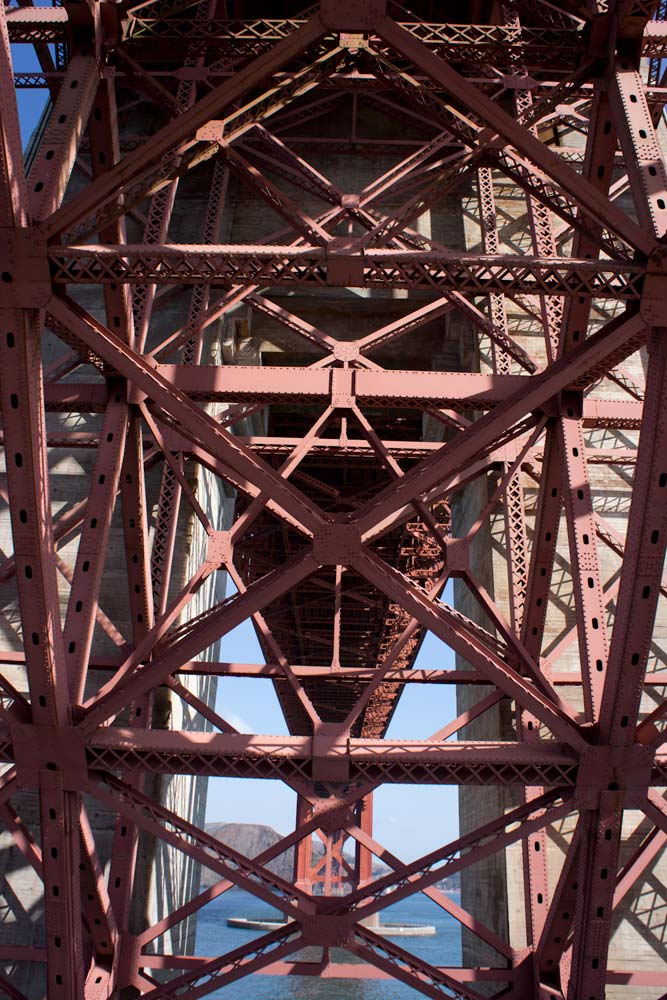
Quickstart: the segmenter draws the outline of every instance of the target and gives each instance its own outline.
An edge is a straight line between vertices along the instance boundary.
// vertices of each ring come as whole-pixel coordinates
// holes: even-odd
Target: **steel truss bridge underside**
[[[395,978],[428,997],[601,1000],[614,988],[667,996],[667,965],[659,949],[654,964],[609,961],[610,938],[667,841],[666,669],[655,668],[667,525],[667,168],[660,144],[667,48],[664,4],[646,0],[462,2],[459,24],[439,21],[440,4],[326,0],[307,10],[287,0],[266,20],[251,2],[93,0],[41,8],[22,1],[0,11],[0,385],[5,476],[0,487],[14,542],[0,566],[2,586],[16,595],[18,646],[3,634],[0,730],[0,820],[43,884],[43,944],[0,945],[1,992],[22,1000],[14,975],[23,962],[45,963],[48,1000],[111,997],[131,988],[149,998],[198,998],[252,973]],[[295,830],[258,859],[244,858],[148,792],[156,774],[268,778],[284,782],[299,796]],[[373,837],[372,791],[386,782],[504,788],[507,806],[427,856],[405,865]],[[337,101],[351,99],[420,121],[423,140],[392,148],[395,165],[352,191],[342,189],[309,161]],[[417,891],[426,893],[499,957],[494,967],[433,966],[374,931],[370,918]],[[220,957],[163,954],[155,940],[233,885],[285,912],[289,922]],[[523,853],[525,941],[510,940],[436,887],[516,844]],[[215,886],[139,931],[130,920],[140,832],[216,873]],[[198,692],[197,679],[226,676],[273,680],[290,735],[242,735]],[[383,352],[455,316],[488,345],[489,370],[383,365]],[[293,346],[279,364],[212,364],[201,356],[207,336],[244,310],[274,323]],[[353,302],[345,340],[290,310],[284,287],[316,307],[335,291],[406,297],[408,312],[369,332],[356,332]],[[452,685],[467,692],[459,715],[418,740],[387,739],[387,728],[405,684]],[[279,229],[255,243],[220,242],[231,181],[278,217]],[[479,246],[446,246],[418,222],[463,191],[475,193]],[[493,516],[503,522],[506,603],[496,602],[476,576],[470,554],[476,532]],[[547,650],[548,609],[563,558],[573,587],[569,647],[578,650],[575,672]],[[622,464],[632,488],[625,537],[610,529],[595,502],[592,473]],[[115,522],[121,525],[128,612],[124,630],[105,613],[101,599]],[[90,456],[91,479],[79,503],[54,505],[54,458],[64,451]],[[213,662],[202,655],[248,618],[257,630],[266,664]],[[24,88],[48,87],[53,107],[24,162],[16,104]],[[207,178],[198,238],[169,243],[181,191],[197,176]],[[187,509],[208,541],[188,580],[177,579],[178,517]],[[508,185],[522,197],[530,239],[510,248],[501,237],[497,200]],[[233,521],[223,529],[210,518],[192,482],[204,472],[235,498]],[[491,483],[488,502],[463,535],[454,531],[452,502],[481,478]],[[455,651],[460,669],[411,669],[426,630]],[[154,707],[165,687],[199,719],[198,729],[158,726]],[[190,616],[194,595],[222,568],[235,584],[235,594]],[[466,727],[503,702],[512,724],[494,740],[468,740]],[[93,800],[118,819],[108,858],[88,814]],[[184,321],[156,337],[155,316],[170,302],[184,303]],[[480,612],[471,616],[444,599],[449,580],[465,586]],[[551,833],[569,824],[557,871],[544,862]],[[34,45],[40,72],[13,71],[12,51]],[[295,847],[295,881],[274,875],[267,864]],[[337,136],[353,160],[381,139]],[[624,433],[625,448],[590,446],[591,432]],[[153,110],[141,134],[130,112],[137,100]],[[20,812],[29,792],[38,804],[38,831]],[[643,835],[628,848],[628,816],[641,815]],[[538,326],[532,342],[518,333],[517,314]],[[323,866],[310,857],[313,833],[326,844]],[[116,653],[95,655],[94,636],[105,633]],[[98,422],[82,432],[69,417],[96,413]],[[347,968],[331,954],[335,945],[360,960]],[[619,563],[611,583],[602,564],[609,549]],[[318,962],[298,958],[305,946],[321,948]],[[533,483],[534,512],[526,516],[526,483]],[[645,385],[628,373],[643,358]],[[150,476],[158,475],[159,497],[152,508]],[[356,846],[354,864],[341,851],[350,838]],[[374,856],[388,865],[387,875],[373,874]],[[61,347],[46,361],[45,338]],[[71,565],[60,551],[75,540]],[[426,417],[440,434],[421,433]]]

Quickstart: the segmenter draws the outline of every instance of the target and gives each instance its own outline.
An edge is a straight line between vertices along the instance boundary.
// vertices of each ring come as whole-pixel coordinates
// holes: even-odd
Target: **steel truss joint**
[[[355,287],[361,287],[364,283],[365,257],[363,251],[357,251],[355,247],[354,242],[344,237],[334,237],[327,245],[326,263],[327,283],[332,286]]]
[[[35,309],[45,307],[52,296],[52,289],[46,239],[36,227],[0,227],[0,282],[3,304],[10,307]]]
[[[319,723],[314,730],[312,740],[312,777],[314,781],[347,783],[349,781],[350,767],[349,746],[347,738],[342,732],[339,726],[334,723]]]
[[[35,788],[39,786],[39,772],[59,772],[62,780],[62,786],[65,791],[81,792],[87,783],[88,771],[83,733],[75,727],[56,727],[39,725],[11,723],[11,731],[17,774],[17,784],[23,788]]]
[[[206,563],[215,568],[231,564],[233,549],[230,531],[218,531],[212,530],[208,536],[208,541],[206,559]]]
[[[470,561],[469,542],[467,538],[447,539],[445,554],[445,560],[448,571],[454,575],[466,572],[470,570]]]
[[[579,419],[583,419],[583,409],[584,405],[583,390],[563,390],[544,402],[539,409],[541,413],[548,417],[559,417],[566,415],[570,418]]]
[[[320,915],[303,920],[302,929],[303,945],[344,947],[352,939],[353,929],[349,917],[336,915]]]
[[[667,247],[657,246],[649,256],[646,275],[644,282],[640,306],[640,314],[649,326],[667,326]]]
[[[357,524],[333,523],[325,523],[314,539],[313,548],[313,556],[321,566],[331,565],[348,566],[355,562],[361,554],[361,541],[360,530]]]
[[[320,7],[320,17],[327,28],[335,31],[348,33],[366,31],[374,29],[386,12],[386,0],[322,0]]]
[[[601,795],[608,792],[624,791],[634,795],[637,789],[645,788],[651,785],[654,754],[650,748],[634,744],[630,746],[591,746],[582,753],[578,770],[574,803],[576,808],[580,810],[600,809]]]

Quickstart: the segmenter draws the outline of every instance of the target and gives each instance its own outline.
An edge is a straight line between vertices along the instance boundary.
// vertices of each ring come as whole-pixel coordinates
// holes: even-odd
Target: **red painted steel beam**
[[[363,538],[370,540],[389,528],[412,493],[423,495],[442,485],[448,475],[469,461],[471,454],[480,455],[488,447],[511,434],[510,428],[563,389],[591,379],[600,366],[606,367],[617,352],[630,355],[643,342],[645,323],[638,315],[613,320],[565,357],[557,361],[531,380],[531,389],[515,395],[476,422],[470,430],[443,448],[440,454],[426,460],[416,469],[411,470],[399,483],[379,494],[357,517]]]
[[[173,386],[195,401],[239,402],[244,401],[266,404],[313,402],[330,399],[344,379],[348,379],[350,392],[359,406],[430,406],[447,407],[458,412],[490,409],[532,384],[529,375],[418,371],[404,372],[381,370],[354,369],[350,377],[339,374],[340,369],[330,368],[280,366],[280,383],[272,366],[231,365],[222,367],[160,364],[156,369]],[[44,389],[46,410],[54,412],[99,412],[108,400],[108,389],[100,383],[46,383]],[[603,400],[586,396],[582,402],[584,427],[640,429],[643,403],[635,400]],[[419,442],[423,448],[429,447],[430,442]]]
[[[182,284],[223,283],[321,287],[326,284],[361,287],[388,287],[433,290],[459,291],[469,295],[483,295],[492,292],[576,296],[584,294],[630,302],[640,300],[643,266],[632,262],[606,260],[596,263],[586,259],[442,254],[437,250],[368,249],[358,254],[349,251],[345,240],[325,251],[313,246],[220,246],[128,244],[116,247],[91,245],[55,247],[47,252],[56,284],[141,283],[147,281]]]
[[[130,986],[151,996],[200,996],[254,971],[313,974],[312,964],[287,959],[306,944],[324,947],[319,975],[342,974],[327,950],[337,940],[362,958],[357,974],[391,975],[427,995],[467,997],[496,970],[439,969],[382,940],[356,921],[418,890],[441,902],[433,881],[520,841],[547,846],[547,826],[579,813],[558,885],[550,887],[548,866],[528,864],[529,946],[500,978],[522,997],[602,998],[606,983],[661,984],[660,973],[605,968],[612,913],[654,859],[665,833],[664,804],[654,791],[667,783],[659,704],[642,723],[639,700],[664,682],[663,671],[644,678],[664,563],[664,267],[661,256],[667,176],[654,132],[654,99],[636,69],[642,51],[659,60],[665,25],[650,21],[655,5],[626,4],[608,15],[572,4],[531,9],[532,26],[395,24],[380,1],[360,7],[325,0],[310,20],[207,23],[213,7],[183,18],[180,0],[172,0],[156,19],[152,7],[134,10],[119,33],[110,8],[77,20],[75,10],[5,11],[0,118],[6,215],[0,271],[13,342],[0,336],[2,431],[14,549],[1,574],[16,583],[26,649],[6,652],[0,756],[10,767],[0,811],[18,847],[45,881],[47,948],[21,957],[48,959],[49,995],[73,997]],[[298,791],[306,814],[284,843],[297,848],[300,888],[275,880],[261,860],[242,859],[144,793],[140,782],[150,774],[274,777]],[[460,784],[528,789],[524,805],[436,852],[373,883],[369,852],[382,849],[358,814],[360,801],[380,783]],[[340,148],[356,143],[361,101],[392,109],[441,132],[358,192],[344,192],[295,152],[294,130],[339,106],[325,95],[353,89],[353,129]],[[222,208],[212,191],[201,245],[166,244],[180,177],[217,155],[220,145],[238,177],[301,235],[288,247],[283,232],[251,246],[218,243]],[[233,883],[291,910],[296,926],[210,961],[140,952]],[[138,940],[127,929],[138,828],[219,871],[215,889],[177,908]],[[7,45],[11,37],[39,45],[58,39],[58,97],[25,185]],[[198,365],[203,332],[243,303],[315,359],[311,367]],[[240,735],[184,681],[199,676],[270,677],[280,693],[291,736]],[[492,684],[492,691],[425,741],[380,740],[404,683]],[[343,341],[261,290],[283,285],[325,308],[347,287],[417,292],[407,316],[387,316],[370,332],[350,309],[350,341]],[[386,370],[380,362],[464,322],[494,345],[497,374]],[[475,173],[485,183],[483,255],[446,248],[408,227]],[[468,561],[469,542],[501,502],[506,516],[509,607],[493,601]],[[53,524],[47,471],[48,448],[95,448],[89,496]],[[527,198],[534,238],[533,254],[504,253],[492,228],[494,169]],[[546,660],[541,654],[563,496],[569,531],[574,612]],[[173,118],[122,159],[114,94],[134,80]],[[99,607],[111,522],[119,494],[130,599],[129,631],[107,618]],[[623,543],[593,509],[593,461],[635,477],[627,541]],[[522,722],[549,728],[556,740],[444,741],[504,699],[512,700]],[[209,532],[209,550],[173,601],[168,587],[182,498]],[[436,503],[500,468],[500,479],[465,540],[451,537]],[[92,785],[131,833],[131,846],[115,836],[109,886],[78,793]],[[193,661],[246,618],[257,626],[268,665]],[[148,725],[153,694],[162,685],[222,733],[157,730]],[[55,380],[90,362],[106,383],[42,382],[39,338],[44,309],[50,326],[75,352],[48,371]],[[238,496],[239,511],[230,532],[215,532],[188,479],[191,470]],[[153,613],[149,541],[150,467],[165,462],[160,507],[161,602]],[[470,665],[463,671],[408,669],[419,647],[419,627],[430,629]],[[188,621],[188,605],[211,572],[227,566],[239,593]],[[450,571],[464,577],[486,626],[438,601],[436,582]],[[656,826],[624,867],[619,866],[623,811],[637,804]],[[41,788],[42,855],[10,800],[18,783]],[[171,334],[152,332],[187,284],[196,289],[186,323]],[[94,286],[106,309],[106,326],[63,295],[65,284]],[[548,129],[589,131],[582,174],[565,146],[553,147]],[[522,492],[526,475],[541,485],[529,569]],[[323,898],[303,891],[316,875],[306,857],[313,832],[326,843]],[[588,554],[599,538],[623,561],[618,582],[604,589],[599,562]],[[79,150],[92,158],[94,180],[59,207]],[[617,365],[649,341],[647,394]],[[98,431],[46,430],[45,411],[58,429],[64,413],[100,414]],[[142,244],[127,245],[123,219],[151,196]],[[521,323],[543,322],[548,362],[527,354]],[[90,657],[95,622],[124,646],[117,657]],[[622,449],[593,448],[583,431],[626,431]],[[558,670],[578,629],[584,674]],[[55,568],[71,586],[63,635]],[[420,441],[422,416],[439,421],[444,441]],[[515,116],[507,115],[492,82],[515,88]],[[492,944],[494,932],[450,905],[464,925]],[[350,830],[360,846],[350,871],[340,851]],[[78,535],[73,570],[54,547]],[[151,968],[186,970],[174,983],[158,985]],[[619,144],[629,178],[610,189]],[[598,324],[594,312],[613,304],[628,311]],[[344,878],[356,885],[345,903],[333,891]],[[615,616],[607,643],[603,621],[617,592]],[[614,197],[628,188],[638,220]],[[234,404],[217,420],[201,404]],[[13,685],[17,668],[28,678],[27,698]],[[92,901],[82,920],[79,881]],[[490,295],[490,321],[473,300]],[[162,72],[167,50],[176,64],[172,77]],[[598,75],[613,66],[606,97]],[[312,197],[334,207],[317,217]],[[129,71],[111,78],[105,59]],[[95,27],[95,57],[83,48]],[[130,704],[130,726],[114,722]],[[214,284],[225,294],[209,305]]]
[[[70,723],[70,703],[55,571],[54,547],[45,435],[41,351],[43,312],[19,297],[10,299],[2,309],[0,339],[0,406],[7,442],[5,452],[8,459],[7,473],[15,557],[18,570],[19,605],[33,720],[56,730]],[[80,881],[79,817],[82,806],[80,794],[66,780],[60,760],[34,774],[32,785],[38,788],[43,866],[48,991],[55,997],[70,998],[81,995],[85,978]],[[28,192],[23,168],[18,115],[11,80],[12,66],[4,7],[0,14],[0,221],[7,230],[30,223]]]
[[[59,234],[97,211],[115,196],[121,186],[125,187],[145,174],[150,167],[173,154],[178,147],[192,138],[198,129],[242,97],[253,87],[268,79],[270,75],[299,55],[322,36],[324,29],[318,16],[314,16],[299,29],[279,42],[270,52],[260,57],[234,76],[233,80],[224,83],[194,105],[190,111],[170,122],[144,143],[140,149],[126,157],[111,170],[97,180],[52,216],[45,230],[47,236]]]

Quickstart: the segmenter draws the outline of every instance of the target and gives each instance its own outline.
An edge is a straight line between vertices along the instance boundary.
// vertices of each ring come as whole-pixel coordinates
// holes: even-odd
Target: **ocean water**
[[[321,980],[315,977],[275,976],[254,974],[209,995],[230,1000],[414,1000],[421,995],[404,984],[391,980]],[[395,943],[435,965],[454,966],[461,964],[461,938],[460,925],[449,914],[423,895],[418,894],[383,910],[382,920],[389,922],[422,923],[435,925],[436,933],[433,937],[394,938]],[[196,954],[214,957],[240,946],[265,932],[227,928],[226,921],[229,916],[252,918],[279,916],[278,912],[244,892],[234,889],[217,898],[199,912]],[[355,958],[350,953],[334,949],[331,958],[337,962],[354,962]],[[318,955],[302,953],[301,958],[314,960]]]

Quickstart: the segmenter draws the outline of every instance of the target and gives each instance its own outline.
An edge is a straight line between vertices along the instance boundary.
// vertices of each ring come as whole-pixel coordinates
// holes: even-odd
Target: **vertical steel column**
[[[362,888],[372,880],[373,862],[373,854],[363,843],[357,842],[355,848],[355,888]],[[363,833],[371,839],[373,835],[373,794],[371,793],[361,800],[357,808],[357,822]]]
[[[514,633],[521,634],[523,624],[528,582],[527,540],[522,475],[520,468],[508,480],[503,499],[509,590],[510,620]],[[547,864],[547,838],[544,830],[539,830],[522,842],[527,936],[528,944],[534,947],[539,940],[549,905],[549,890]],[[492,170],[485,167],[478,170],[478,184],[482,232],[485,253],[498,254],[499,248]],[[519,708],[517,712],[517,725],[522,742],[533,742],[539,739],[540,721],[535,715]],[[491,295],[488,301],[493,324],[507,336],[508,328],[504,297],[500,295]],[[493,343],[492,348],[493,369],[498,374],[511,374],[510,358]],[[538,797],[545,791],[538,786],[525,789],[523,798],[526,802]],[[503,469],[507,475],[509,464],[504,462]],[[519,28],[518,17],[514,27]]]
[[[42,310],[29,308],[30,296],[15,291],[28,275],[3,271],[4,298],[16,305],[0,309],[0,407],[2,414],[21,621],[33,721],[47,732],[71,725],[70,706],[57,584],[46,449],[41,352]],[[79,821],[81,799],[66,778],[61,759],[39,767],[38,778],[42,839],[48,994],[56,1000],[79,1000],[83,993],[84,965],[81,915]],[[5,10],[0,10],[0,223],[11,238],[18,238],[18,228],[29,226],[28,202]]]
[[[303,892],[312,892],[312,881],[311,877],[312,867],[312,834],[310,833],[297,843],[294,849],[294,885]],[[297,798],[295,825],[296,830],[310,821],[312,814],[312,805],[299,794]]]
[[[628,746],[634,743],[667,542],[667,503],[663,494],[667,485],[667,474],[663,471],[667,432],[667,351],[664,325],[653,328],[648,347],[647,379],[644,412],[620,588],[599,723],[601,745]],[[596,1000],[603,999],[622,831],[624,798],[623,786],[615,782],[614,787],[602,792],[594,824],[581,856],[580,873],[586,887],[577,904],[568,1000],[584,996]],[[667,166],[647,107],[643,82],[637,70],[622,58],[617,64],[608,96],[625,154],[637,214],[658,239],[667,231]],[[664,324],[667,318],[664,307],[647,305],[647,316]]]

